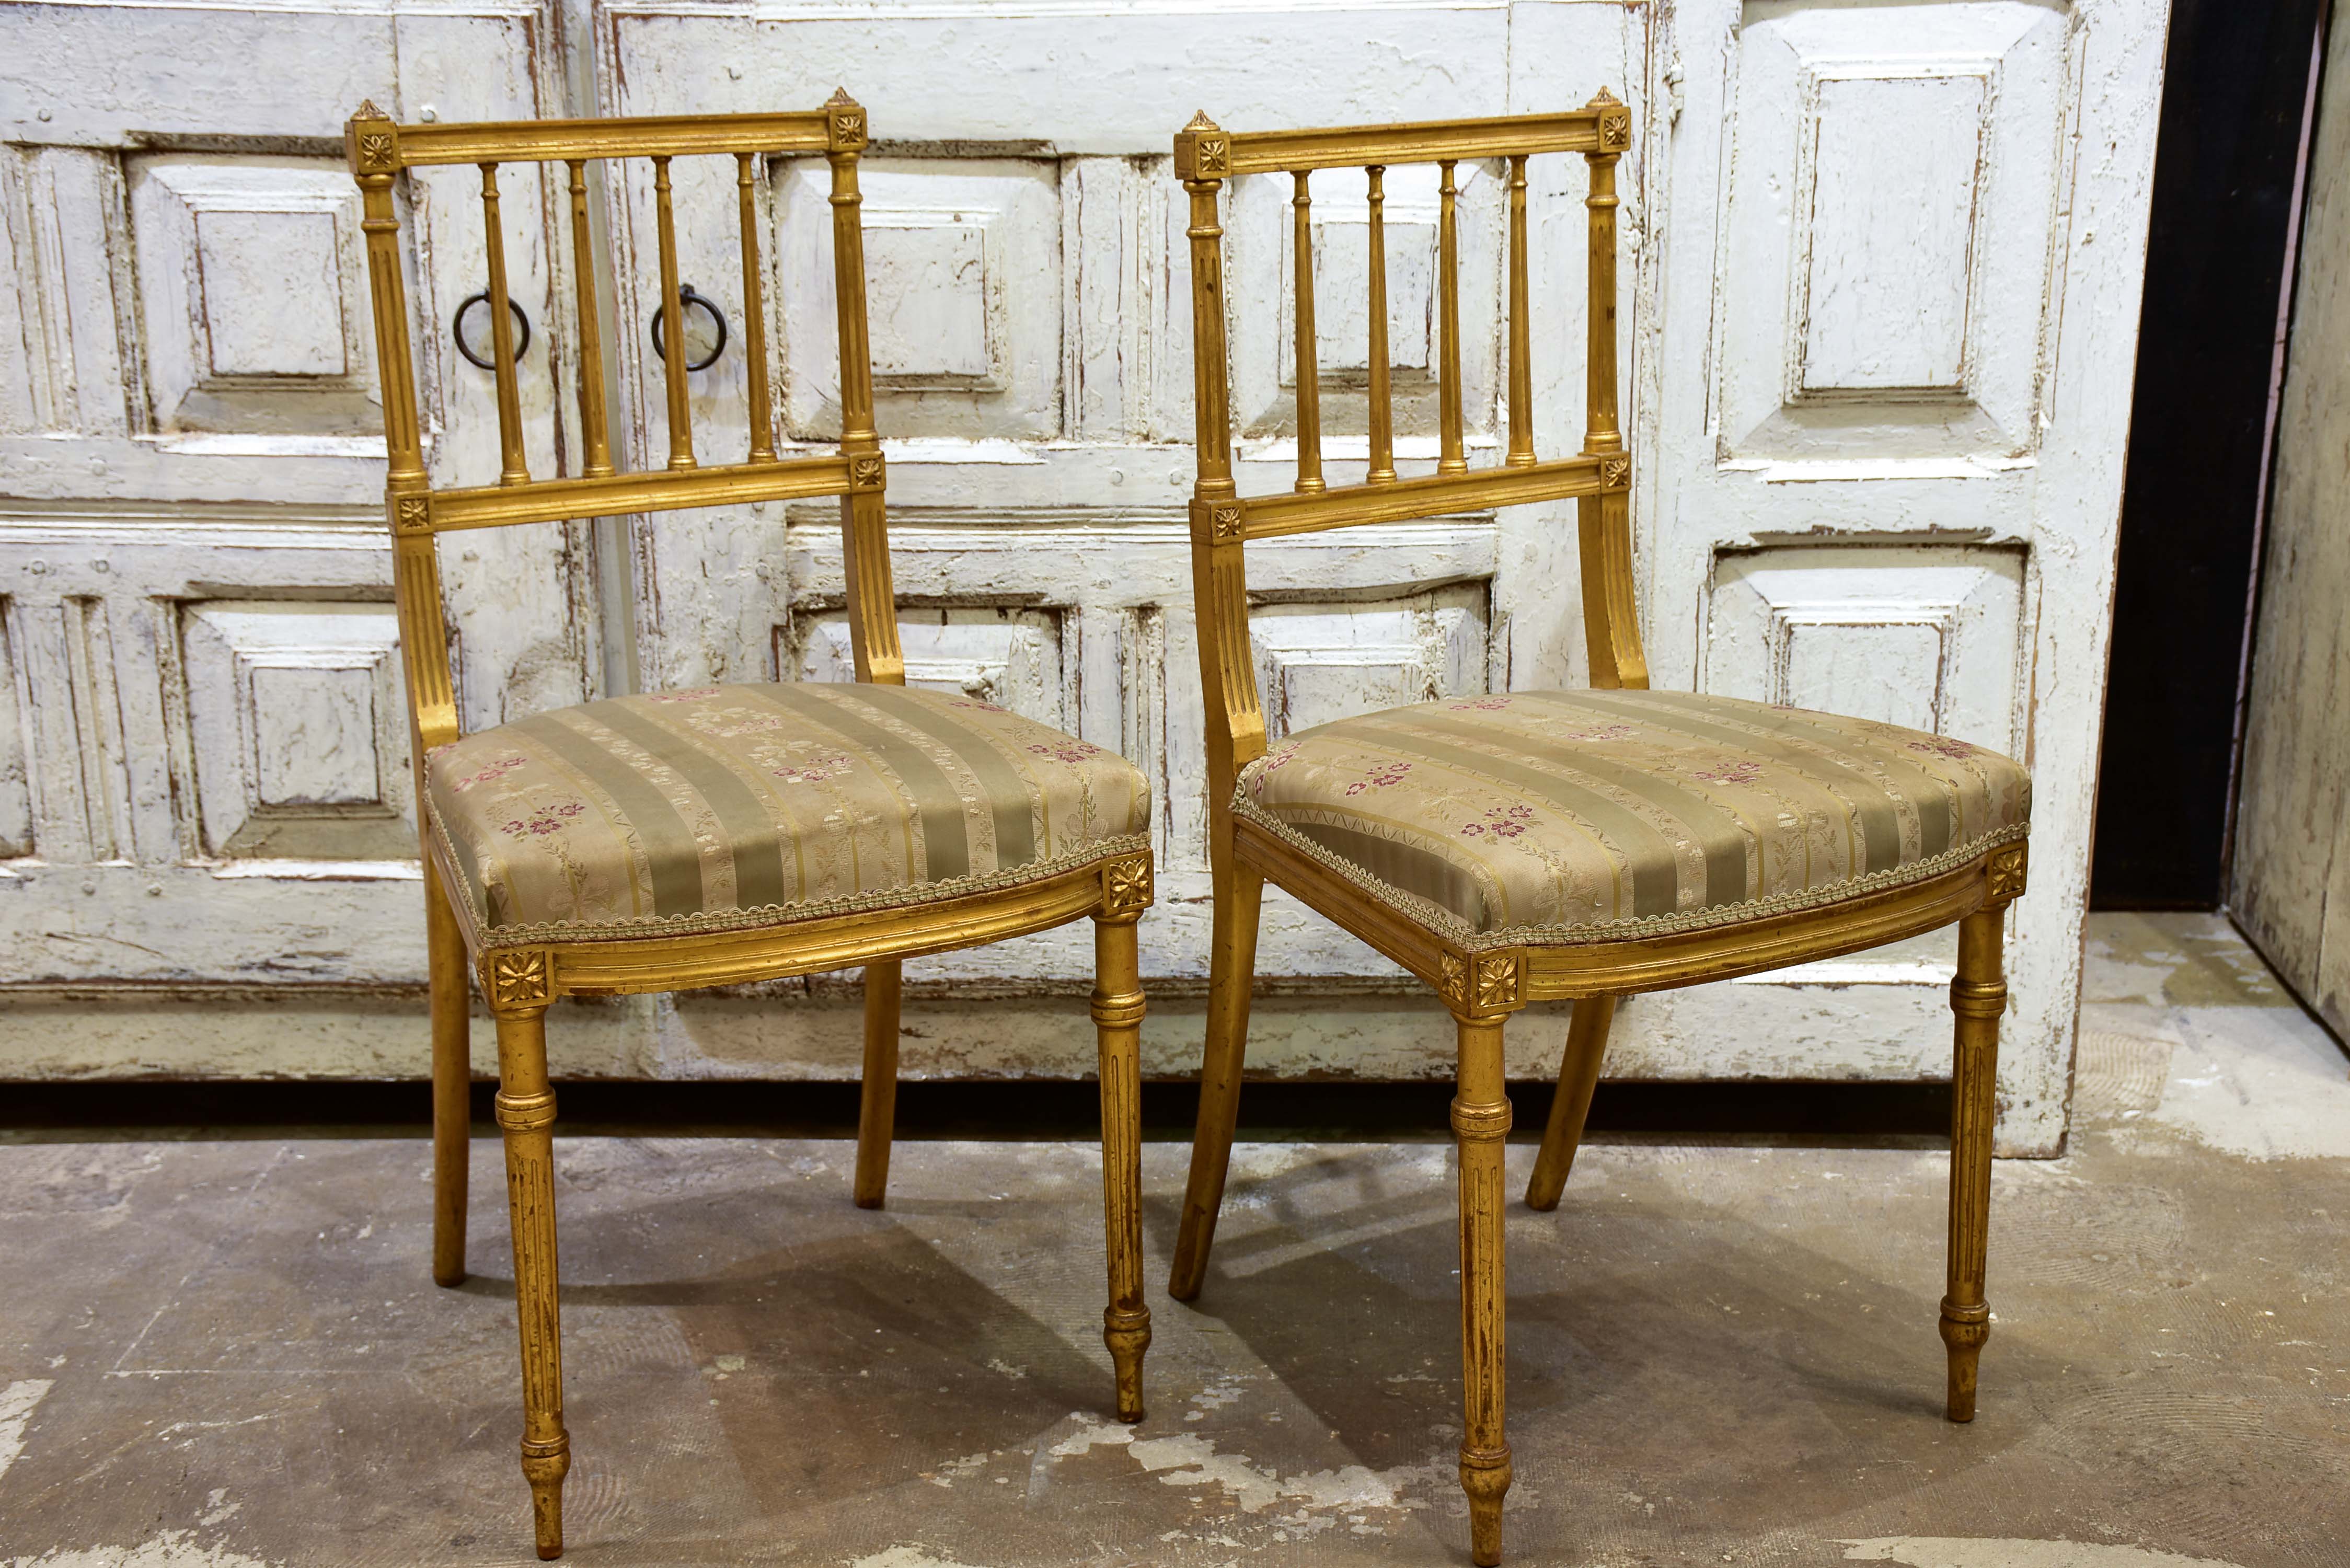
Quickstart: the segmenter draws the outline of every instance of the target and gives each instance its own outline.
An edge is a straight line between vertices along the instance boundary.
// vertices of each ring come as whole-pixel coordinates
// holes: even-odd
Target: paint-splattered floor
[[[1962,1429],[1938,1416],[1944,1157],[1917,1148],[1605,1142],[1587,1148],[1559,1212],[1510,1217],[1512,1562],[1607,1565],[1889,1562],[1922,1568],[2273,1568],[2350,1564],[2350,1065],[2215,920],[2104,918],[2095,924],[2071,1154],[1997,1169],[1982,1416]],[[580,1138],[562,1145],[570,1562],[582,1564],[775,1563],[889,1568],[1466,1563],[1452,1455],[1458,1438],[1452,1199],[1442,1145],[1243,1147],[1208,1292],[1195,1310],[1159,1294],[1184,1150],[1153,1144],[1146,1166],[1156,1334],[1140,1428],[1106,1423],[1096,1159],[1078,1145],[902,1144],[886,1214],[851,1208],[845,1144]],[[0,1563],[14,1568],[297,1568],[531,1562],[516,1440],[515,1349],[494,1145],[476,1148],[472,1282],[451,1293],[427,1282],[423,1150],[415,1143],[301,1139],[0,1146]]]

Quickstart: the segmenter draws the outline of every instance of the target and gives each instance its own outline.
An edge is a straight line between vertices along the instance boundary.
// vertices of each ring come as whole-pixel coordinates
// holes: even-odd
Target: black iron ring
[[[495,370],[494,360],[476,356],[468,345],[463,335],[463,323],[467,314],[475,305],[488,305],[488,294],[484,291],[475,293],[461,303],[452,320],[452,337],[459,354],[473,366],[487,370]],[[532,333],[530,318],[523,306],[509,298],[509,309],[519,327],[519,335],[514,348],[514,358],[518,363],[529,348]]]
[[[713,365],[723,354],[730,338],[726,317],[716,304],[699,293],[690,284],[681,286],[679,296],[681,311],[698,306],[706,311],[716,329],[716,341],[706,357],[698,361],[688,359],[684,368],[690,372],[699,372]],[[650,317],[650,338],[657,357],[666,360],[666,348],[663,332],[664,307],[657,304]]]

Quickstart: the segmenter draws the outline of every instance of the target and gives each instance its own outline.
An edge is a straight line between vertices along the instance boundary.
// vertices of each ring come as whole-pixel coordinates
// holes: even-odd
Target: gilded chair
[[[1210,773],[1213,942],[1201,1103],[1170,1293],[1187,1301],[1201,1292],[1224,1184],[1243,1059],[1262,890],[1268,877],[1434,988],[1454,1017],[1465,1432],[1459,1457],[1476,1563],[1497,1563],[1512,1458],[1503,1429],[1503,1147],[1513,1118],[1503,1078],[1503,1027],[1529,1002],[1575,1001],[1553,1111],[1526,1197],[1531,1208],[1555,1206],[1583,1128],[1617,999],[1868,948],[1959,924],[1948,1285],[1940,1308],[1950,1420],[1970,1420],[1989,1314],[1982,1293],[2004,909],[2023,890],[2029,780],[2009,758],[1938,735],[1757,702],[1650,691],[1636,617],[1628,504],[1631,463],[1617,415],[1616,174],[1632,136],[1629,109],[1604,91],[1583,109],[1547,116],[1234,134],[1199,116],[1174,139],[1175,171],[1189,193],[1198,471],[1190,522]],[[1423,703],[1317,725],[1269,748],[1251,648],[1246,545],[1306,531],[1440,516],[1575,497],[1592,691],[1522,692]],[[1297,473],[1289,493],[1242,496],[1233,477],[1219,196],[1228,182],[1255,173],[1293,182]],[[1530,157],[1577,153],[1588,166],[1586,436],[1578,454],[1542,457],[1534,445],[1525,167]],[[1322,471],[1309,176],[1332,169],[1363,170],[1368,221],[1368,444],[1362,483],[1335,484]],[[1438,452],[1433,474],[1397,474],[1388,361],[1382,176],[1389,166],[1438,165]],[[1506,170],[1506,445],[1500,464],[1472,471],[1464,455],[1457,169],[1488,160]]]
[[[1120,1419],[1141,1418],[1140,1366],[1150,1334],[1140,1283],[1137,921],[1152,898],[1147,783],[1123,758],[984,703],[905,687],[885,524],[886,464],[874,423],[858,182],[865,111],[841,93],[815,111],[723,117],[400,126],[369,104],[348,124],[347,153],[361,192],[389,455],[387,504],[422,828],[434,1083],[434,1278],[463,1279],[470,974],[495,1021],[524,1386],[523,1460],[541,1558],[561,1553],[560,1490],[570,1460],[560,1380],[551,1091],[543,1021],[556,998],[683,990],[864,966],[864,1076],[854,1193],[861,1207],[883,1202],[891,1132],[902,961],[1093,919],[1109,1287],[1104,1324]],[[612,698],[461,734],[435,545],[449,531],[828,495],[840,498],[856,682],[732,685]],[[436,488],[423,462],[394,194],[405,170],[451,164],[479,167],[502,470],[494,482]],[[755,199],[765,160],[817,156],[828,160],[840,364],[841,438],[837,450],[780,449],[775,438]],[[499,202],[501,164],[566,166],[577,295],[574,350],[582,462],[575,475],[535,479],[527,471]],[[653,169],[668,450],[661,469],[618,471],[608,433],[586,167],[644,157]],[[732,157],[737,177],[749,431],[742,460],[703,463],[692,431],[670,163],[692,156]]]

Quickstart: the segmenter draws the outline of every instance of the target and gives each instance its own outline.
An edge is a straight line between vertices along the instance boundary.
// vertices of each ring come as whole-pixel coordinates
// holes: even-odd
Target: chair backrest
[[[347,153],[361,193],[389,458],[386,510],[395,546],[395,588],[418,767],[426,753],[460,734],[434,537],[455,530],[839,494],[842,500],[855,672],[860,680],[903,682],[884,520],[885,466],[874,424],[857,163],[868,138],[864,109],[841,91],[818,110],[776,114],[398,125],[369,103],[347,123]],[[503,462],[496,483],[434,490],[425,472],[393,190],[407,169],[471,163],[482,170],[488,308]],[[843,435],[837,453],[783,455],[775,448],[754,197],[761,157],[822,154],[830,161]],[[577,400],[584,456],[578,474],[533,479],[525,452],[497,180],[501,162],[567,164],[576,288]],[[653,164],[669,449],[664,469],[616,472],[608,437],[586,168],[588,161],[643,157]],[[750,426],[745,462],[705,466],[695,455],[669,165],[678,156],[733,156],[736,164]]]
[[[1628,511],[1629,458],[1618,426],[1617,381],[1616,166],[1630,144],[1630,110],[1604,89],[1584,109],[1547,115],[1274,132],[1229,133],[1201,114],[1174,139],[1175,169],[1191,198],[1189,231],[1195,356],[1197,477],[1190,520],[1214,810],[1228,798],[1233,773],[1264,752],[1265,734],[1249,635],[1243,545],[1250,540],[1362,524],[1399,522],[1568,497],[1578,498],[1584,606],[1593,684],[1603,688],[1645,687],[1648,681],[1635,615]],[[1291,493],[1242,498],[1233,483],[1219,188],[1242,174],[1287,172],[1293,177],[1297,475]],[[1580,454],[1544,459],[1534,451],[1528,291],[1526,159],[1553,152],[1582,154],[1587,164],[1588,286],[1586,435]],[[1331,488],[1322,472],[1309,183],[1311,171],[1344,167],[1365,171],[1368,220],[1368,463],[1365,483]],[[1433,475],[1400,480],[1394,471],[1382,182],[1387,168],[1431,161],[1440,169],[1438,269],[1440,453]],[[1471,472],[1463,450],[1456,164],[1462,161],[1505,160],[1508,167],[1508,437],[1502,465]]]

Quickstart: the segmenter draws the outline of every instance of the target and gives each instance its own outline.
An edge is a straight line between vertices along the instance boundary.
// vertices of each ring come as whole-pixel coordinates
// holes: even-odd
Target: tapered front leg
[[[1260,873],[1234,864],[1228,839],[1214,861],[1213,908],[1210,992],[1194,1143],[1169,1287],[1170,1295],[1180,1301],[1194,1300],[1201,1288],[1221,1205],[1236,1119],[1248,1026],[1263,886]]]
[[[1953,1089],[1947,1293],[1940,1305],[1939,1331],[1948,1349],[1948,1417],[1956,1422],[1970,1421],[1975,1414],[1979,1357],[1990,1333],[1990,1312],[1984,1293],[1996,1085],[1999,1020],[2007,1002],[2002,951],[2004,904],[1966,917],[1960,925],[1959,966],[1951,989],[1956,1048]]]
[[[1091,1012],[1097,1027],[1108,1292],[1103,1334],[1116,1370],[1116,1416],[1123,1422],[1143,1419],[1142,1365],[1151,1336],[1149,1314],[1143,1297],[1140,1207],[1139,1028],[1147,1005],[1139,984],[1137,915],[1096,918],[1097,976]]]
[[[564,1420],[559,1336],[558,1277],[552,1153],[556,1101],[547,1079],[543,1007],[500,1012],[497,1020],[502,1086],[494,1103],[505,1149],[524,1388],[525,1425],[520,1462],[532,1491],[536,1550],[542,1560],[559,1557],[563,1550],[561,1492],[571,1458]]]
[[[1505,1018],[1457,1019],[1457,1094],[1451,1112],[1457,1142],[1460,1225],[1461,1287],[1465,1431],[1460,1452],[1460,1476],[1470,1507],[1472,1559],[1483,1568],[1501,1561],[1501,1514],[1513,1470],[1504,1431],[1505,1399],[1504,1147],[1513,1115],[1505,1091],[1503,1047]]]
[[[433,1212],[432,1272],[436,1283],[452,1287],[464,1281],[470,1143],[470,988],[463,937],[439,871],[428,853],[423,862],[427,912],[433,1132]]]
[[[1557,1083],[1544,1138],[1526,1193],[1526,1205],[1536,1210],[1553,1210],[1559,1201],[1581,1139],[1598,1078],[1617,998],[1605,995],[1582,998],[1575,1002]]]
[[[885,1201],[894,1126],[894,1102],[898,1074],[902,968],[899,961],[868,962],[864,971],[864,1041],[860,1111],[853,1193],[857,1207],[880,1209]]]

